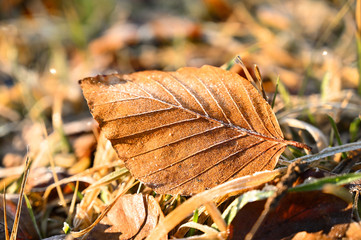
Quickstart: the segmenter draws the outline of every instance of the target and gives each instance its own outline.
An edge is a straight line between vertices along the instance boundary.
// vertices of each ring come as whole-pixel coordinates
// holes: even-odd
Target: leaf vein
[[[182,86],[182,88],[186,90],[193,98],[201,108],[206,116],[209,117],[209,116],[208,112],[204,109],[203,105],[201,104],[199,100],[185,85],[176,77],[174,73],[170,72],[169,75]]]
[[[132,134],[120,137],[110,138],[110,137],[107,139],[112,140],[120,140],[124,138],[127,138],[132,137],[137,135],[146,133],[147,132],[158,130],[163,128],[168,127],[179,124],[187,122],[189,122],[199,119],[197,118],[190,118],[188,119],[184,119],[180,121],[173,122],[168,124],[166,124],[152,128],[147,129],[139,132],[135,132]]]
[[[244,121],[247,125],[249,128],[249,129],[254,131],[254,130],[251,125],[250,125],[241,111],[238,105],[234,99],[234,97],[230,94],[229,90],[226,86],[223,80],[221,78],[220,81],[222,84],[222,85],[226,91],[227,94],[230,98],[232,102],[236,107],[236,110],[237,108],[239,114],[240,114]],[[218,75],[217,72],[215,75],[219,76]],[[213,72],[215,72],[214,69]]]
[[[233,177],[237,174],[245,167],[255,159],[261,155],[262,154],[264,154],[269,150],[275,146],[279,144],[277,143],[275,144],[274,144],[264,151],[263,151],[244,164],[229,176],[225,179],[222,183],[227,181]]]
[[[214,127],[201,132],[195,134],[189,135],[185,137],[178,139],[175,141],[168,143],[166,143],[163,145],[150,150],[133,156],[131,156],[128,158],[138,157],[145,154],[155,151],[173,144],[179,143],[179,142],[190,139],[190,138],[194,137],[210,132],[218,129],[224,127],[224,125],[219,125],[221,126]]]
[[[202,79],[195,75],[193,75],[195,78],[196,79],[199,81],[209,94],[220,110],[225,118],[228,122],[230,124],[232,124],[228,117],[225,113],[223,109],[220,105],[218,101],[215,97],[214,95],[207,86],[202,80]]]
[[[228,139],[222,141],[211,145],[198,151],[191,154],[179,160],[164,167],[150,173],[139,177],[140,178],[142,178],[150,176],[160,171],[162,171],[169,168],[181,163],[188,159],[206,151],[210,149],[221,145],[238,139],[243,137],[247,137],[249,135],[245,134],[240,134]]]
[[[163,88],[161,89],[163,89],[176,101],[179,105],[180,106],[184,107],[182,105],[175,96],[175,95],[170,92],[165,86],[156,79],[152,77],[151,76],[151,80],[152,80],[157,84]]]
[[[210,170],[233,156],[234,156],[247,150],[248,149],[260,144],[265,141],[263,140],[261,141],[256,143],[250,146],[249,146],[245,149],[240,149],[240,150],[235,152],[220,160],[211,166],[203,170],[199,173],[195,175],[188,179],[187,179],[180,183],[176,185],[169,189],[171,190],[181,186],[187,183],[188,182],[193,180],[198,177],[202,175],[206,172]],[[250,162],[251,161],[257,157],[254,157]],[[260,155],[259,153],[258,157]],[[240,170],[236,171],[239,172],[239,171]]]
[[[145,112],[137,113],[138,114],[133,114],[125,116],[118,117],[104,120],[102,121],[108,121],[106,122],[119,120],[121,119],[125,119],[133,117],[138,117],[156,113],[170,111],[168,110],[176,109],[173,107],[169,107],[167,108],[159,109]]]

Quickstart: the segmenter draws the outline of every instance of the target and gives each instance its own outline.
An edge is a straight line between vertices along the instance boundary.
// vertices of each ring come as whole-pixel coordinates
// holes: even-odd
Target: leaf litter
[[[162,237],[221,239],[247,235],[256,240],[260,235],[270,239],[282,236],[295,239],[323,238],[334,239],[341,237],[359,239],[359,152],[361,99],[355,90],[359,87],[360,68],[356,65],[359,42],[355,29],[359,32],[359,0],[355,6],[349,3],[327,3],[323,1],[239,2],[219,0],[176,3],[161,0],[153,6],[139,3],[107,2],[100,4],[94,1],[72,3],[37,1],[38,6],[1,3],[0,66],[0,155],[2,162],[0,187],[5,190],[3,199],[18,199],[26,155],[31,159],[29,180],[23,191],[26,196],[21,208],[18,237],[54,239],[71,239],[71,234],[84,239],[89,234],[101,234],[107,231],[115,238],[126,234],[119,223],[112,224],[106,211],[122,211],[119,206],[123,197],[148,199],[164,215],[151,224],[138,228],[140,234],[153,240]],[[257,167],[254,174],[235,178],[227,182],[210,180],[214,184],[200,187],[194,196],[159,194],[161,188],[156,189],[154,184],[140,183],[132,175],[146,181],[134,172],[146,170],[146,163],[127,171],[125,157],[119,158],[99,127],[91,118],[82,97],[77,81],[86,77],[117,72],[120,79],[126,76],[128,83],[154,69],[178,74],[176,69],[191,69],[197,76],[205,64],[215,66],[228,66],[230,71],[247,79],[248,71],[255,83],[257,95],[251,94],[259,103],[267,99],[274,99],[272,118],[279,120],[282,139],[305,143],[312,147],[312,155],[292,146],[285,147],[280,161],[273,159],[268,171]],[[180,110],[179,117],[198,116],[197,121],[207,125],[205,111],[220,129],[227,128],[232,135],[236,130],[229,102],[221,100],[226,92],[208,84],[197,96],[209,98],[196,98],[201,105],[191,104],[194,98],[176,98],[185,93],[159,85],[155,87],[143,86],[155,98],[164,102],[157,105],[132,105],[125,108],[133,114],[140,110],[166,112],[170,102]],[[224,220],[225,210],[237,198],[245,199],[241,207],[235,208],[234,213],[241,216],[240,223]],[[293,222],[299,211],[311,209],[316,212],[324,211],[329,218],[322,222],[307,214]],[[7,229],[11,232],[16,205],[4,200],[8,205],[1,208],[7,217]],[[195,193],[196,183],[183,188],[174,188],[174,193]],[[174,180],[180,175],[186,179],[190,171],[179,170],[169,173]],[[237,55],[241,55],[245,69],[229,63]],[[140,142],[133,141],[127,151],[145,149]],[[184,154],[198,148],[197,143],[183,146]],[[166,152],[162,158],[168,160],[179,152]],[[154,138],[166,140],[174,136],[153,134]],[[260,197],[248,199],[246,194],[259,191]],[[220,75],[229,76],[222,69],[208,67]],[[198,222],[194,224],[192,214],[197,208],[199,213]],[[254,62],[258,65],[262,75],[252,71]],[[279,76],[278,93],[274,94],[276,77]],[[112,108],[108,114],[121,113],[120,108]],[[187,134],[191,132],[181,128],[176,134]],[[217,134],[203,143],[211,145]],[[66,236],[62,230],[64,225],[70,228]],[[286,226],[283,232],[273,222]],[[315,175],[304,177],[309,171],[316,171]],[[142,208],[135,207],[134,218]],[[133,125],[133,132],[140,129],[139,125]],[[337,224],[326,224],[331,220],[338,220]],[[99,229],[105,223],[110,226],[106,229]],[[318,18],[308,17],[316,11]],[[148,9],[157,9],[156,15]],[[64,196],[60,205],[59,194]],[[330,124],[329,115],[335,124]],[[296,225],[302,227],[292,231]],[[146,124],[156,124],[150,120]],[[245,217],[248,221],[244,229]]]

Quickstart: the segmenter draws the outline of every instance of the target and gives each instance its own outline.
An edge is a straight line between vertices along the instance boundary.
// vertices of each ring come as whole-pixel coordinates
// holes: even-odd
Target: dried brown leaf
[[[278,239],[289,238],[296,235],[300,235],[295,239],[313,239],[301,234],[304,231],[315,234],[314,237],[318,234],[325,237],[319,239],[338,239],[346,234],[347,226],[351,220],[351,205],[337,197],[333,195],[327,194],[320,191],[308,192],[288,193],[280,202],[277,207],[269,212],[259,229],[253,237],[253,239]],[[229,239],[243,239],[250,230],[264,208],[265,200],[249,203],[242,209],[238,213],[230,225],[231,231],[231,235]]]
[[[338,224],[332,227],[332,228],[329,233],[325,233],[322,231],[311,233],[304,231],[297,233],[293,238],[292,236],[292,240],[333,240],[342,238],[343,239],[354,240],[361,239],[361,231],[360,223],[358,222],[353,222],[349,224]]]
[[[20,240],[31,239],[39,239],[38,235],[34,226],[32,222],[31,217],[29,213],[26,208],[25,199],[22,203],[22,210],[20,214],[20,219],[16,239]],[[16,210],[19,199],[19,194],[6,194],[6,213],[7,225],[9,233],[11,232],[15,219],[16,214]],[[1,239],[5,239],[5,230],[4,217],[3,219],[4,213],[3,202],[4,200],[3,195],[0,195],[0,215],[2,216],[0,221],[0,225]]]
[[[125,195],[121,197],[103,219],[92,230],[86,238],[90,240],[101,239],[113,240],[124,239],[144,239],[155,227],[160,219],[164,218],[159,206],[155,199],[151,196],[144,196],[141,194],[134,195]]]
[[[80,81],[83,92],[92,113],[107,137],[112,143],[120,158],[124,159],[126,166],[135,177],[159,193],[178,194],[188,195],[200,192],[236,177],[252,174],[258,171],[274,169],[280,155],[288,144],[304,147],[304,145],[285,140],[272,109],[250,82],[236,74],[209,65],[201,68],[182,68],[175,72],[147,71],[124,75],[116,74],[85,79]]]

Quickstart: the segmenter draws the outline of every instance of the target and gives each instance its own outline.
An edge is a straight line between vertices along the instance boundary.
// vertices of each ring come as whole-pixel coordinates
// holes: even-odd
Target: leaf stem
[[[310,151],[313,149],[306,144],[295,141],[289,140],[285,140],[285,143],[288,145],[294,146],[298,148],[306,149],[306,150]]]

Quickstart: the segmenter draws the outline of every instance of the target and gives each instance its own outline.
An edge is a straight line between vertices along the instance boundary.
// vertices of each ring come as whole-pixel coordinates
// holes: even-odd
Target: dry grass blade
[[[121,168],[123,169],[117,170],[112,172],[95,182],[91,184],[88,188],[84,190],[84,192],[88,192],[100,187],[108,184],[118,179],[123,175],[129,172],[128,171],[126,168]]]
[[[226,239],[226,233],[224,232],[219,232],[217,231],[213,228],[208,226],[193,222],[188,222],[184,224],[179,228],[186,227],[199,230],[200,231],[204,232],[205,233],[199,236],[198,235],[189,237],[187,238],[176,238],[179,240],[211,240],[209,239],[221,240]]]
[[[71,183],[69,182],[83,181],[87,182],[91,184],[95,182],[94,178],[86,177],[86,176],[94,173],[102,169],[107,169],[115,167],[120,167],[124,166],[123,161],[117,161],[87,169],[82,172],[67,178],[65,178],[48,186],[45,191],[43,197],[43,199],[47,199],[52,189],[63,184]]]
[[[215,202],[209,202],[204,204],[206,208],[207,211],[220,231],[224,232],[227,231],[227,225],[217,207],[214,203]]]
[[[75,187],[74,192],[71,203],[69,210],[68,216],[66,222],[69,223],[71,222],[73,215],[75,207],[77,197],[79,186],[79,181],[76,181],[76,183]]]
[[[8,230],[7,217],[6,202],[6,190],[5,185],[4,183],[3,202],[4,218],[4,229],[5,239],[8,240],[9,240],[9,234]]]
[[[100,134],[98,139],[98,143],[94,159],[94,167],[85,171],[82,173],[78,174],[78,176],[84,176],[92,173],[91,177],[94,182],[99,179],[110,171],[111,166],[123,165],[123,163],[118,161],[112,163],[108,162],[113,159],[113,153],[115,153],[111,146],[102,134]],[[75,230],[84,229],[88,227],[92,224],[92,219],[94,219],[94,212],[93,205],[96,201],[101,189],[97,188],[92,191],[85,193],[82,200],[77,206],[76,213],[73,220],[73,225]],[[86,175],[80,175],[84,173]]]
[[[315,141],[317,145],[317,147],[319,151],[327,147],[328,145],[327,139],[325,135],[322,132],[322,131],[312,125],[294,118],[284,118],[280,120],[280,124],[286,124],[290,127],[292,127],[306,130],[307,131],[311,134]]]
[[[0,178],[6,178],[8,177],[15,176],[16,178],[23,173],[23,166],[15,166],[17,167],[5,168],[1,168],[0,171]]]
[[[323,32],[318,41],[317,40],[317,45],[319,45],[319,46],[325,42],[327,38],[329,38],[332,31],[342,20],[345,16],[346,14],[349,10],[353,1],[349,0],[350,1],[345,1],[345,4],[342,5],[342,7],[332,19],[326,28]]]
[[[93,209],[93,205],[96,201],[97,197],[100,193],[100,189],[97,189],[91,192],[87,193],[86,193],[81,201],[77,206],[76,211],[76,213],[73,219],[73,229],[76,230],[83,229],[89,227],[92,223],[93,216],[94,212]]]
[[[19,224],[20,218],[20,214],[21,212],[23,199],[26,181],[29,173],[30,164],[30,160],[29,157],[27,157],[25,165],[24,173],[20,189],[19,197],[17,207],[13,225],[12,230],[10,237],[10,240],[15,240],[17,236],[17,232]]]
[[[58,177],[55,169],[55,165],[53,157],[51,154],[50,148],[52,146],[48,145],[50,147],[45,150],[47,151],[47,156],[48,157],[55,184],[60,181]],[[67,208],[67,205],[65,200],[64,195],[60,186],[61,185],[56,185],[56,189],[59,196],[61,205],[65,208]],[[45,138],[48,139],[48,136],[46,128],[44,123],[43,122],[42,126]]]
[[[355,150],[360,149],[361,149],[361,141],[357,141],[359,142],[350,143],[335,147],[331,147],[324,149],[319,153],[317,154],[304,156],[296,159],[293,161],[298,161],[307,162],[309,163],[317,161],[326,157],[332,156],[338,153],[346,152]]]
[[[263,82],[259,68],[257,65],[254,65],[254,72],[256,76],[257,81],[259,85],[260,90],[261,88],[263,98],[267,101],[268,100],[268,96],[267,96],[263,86]]]
[[[358,69],[359,79],[358,92],[361,97],[361,0],[357,0],[356,3],[355,13],[356,21],[356,27],[357,25],[356,34],[356,39],[358,55]]]
[[[124,75],[109,75],[83,79],[80,83],[92,114],[126,166],[135,177],[159,193],[191,195],[205,190],[237,177],[252,174],[258,171],[274,169],[279,157],[287,145],[293,145],[297,147],[309,148],[303,144],[285,140],[272,109],[255,87],[247,80],[235,73],[211,66],[204,66],[200,68],[184,67],[175,72],[147,71]]]
[[[361,37],[361,0],[357,0],[356,3],[355,13],[356,21],[357,30],[357,34]]]
[[[213,228],[206,225],[199,224],[199,223],[192,222],[188,222],[186,223],[181,225],[180,228],[186,227],[189,228],[193,228],[201,231],[207,234],[208,235],[215,234],[219,234],[219,232]]]
[[[322,191],[325,193],[332,194],[338,197],[348,203],[353,203],[353,197],[351,193],[348,190],[341,186],[339,186],[332,184],[327,184],[323,187]]]
[[[245,65],[242,60],[240,56],[237,56],[234,61],[241,66],[241,67],[243,71],[246,76],[247,80],[257,89],[260,94],[261,92],[262,84],[260,80],[257,76],[256,81],[255,81]],[[260,75],[258,71],[259,76],[260,78]]]

